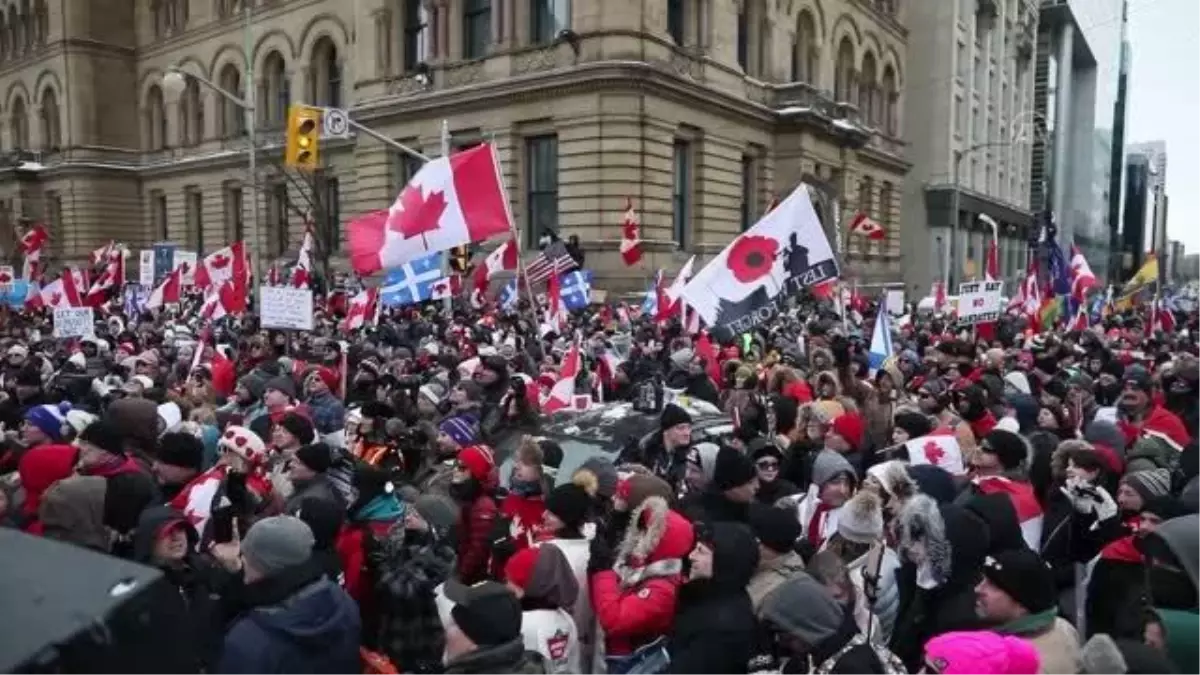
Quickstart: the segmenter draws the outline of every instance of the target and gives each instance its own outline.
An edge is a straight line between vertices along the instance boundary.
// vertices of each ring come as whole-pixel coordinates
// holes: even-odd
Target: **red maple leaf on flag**
[[[945,457],[945,453],[939,444],[931,440],[925,443],[923,450],[926,457],[931,464],[940,465],[941,460]]]
[[[61,293],[54,292],[56,293],[52,293],[50,305],[52,306],[57,306],[62,298]]]
[[[211,265],[216,269],[222,269],[226,267],[230,262],[230,257],[223,255],[217,255],[212,258]]]
[[[12,276],[6,271],[2,271],[4,272],[0,272],[0,283],[8,283],[12,281]]]
[[[400,204],[402,211],[389,221],[389,226],[403,235],[405,239],[421,236],[424,242],[424,235],[429,232],[439,230],[440,220],[447,206],[443,192],[433,192],[426,198],[419,187],[410,186],[405,188],[400,197]]]

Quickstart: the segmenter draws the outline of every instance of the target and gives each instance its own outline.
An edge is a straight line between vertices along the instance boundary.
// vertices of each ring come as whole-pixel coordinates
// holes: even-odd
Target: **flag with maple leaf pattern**
[[[230,245],[214,252],[200,261],[194,276],[194,284],[198,289],[206,290],[211,287],[217,288],[224,311],[228,313],[238,313],[245,312],[247,307],[246,297],[250,284],[250,267],[243,241],[236,241]]]
[[[487,239],[498,234],[511,232],[511,223],[505,191],[500,181],[499,166],[494,147],[490,144],[481,145],[427,162],[406,185],[389,209],[366,214],[350,222],[347,229],[350,260],[355,271],[363,276],[401,265],[408,261],[457,246]]]
[[[156,309],[166,304],[176,304],[180,302],[182,286],[182,279],[187,267],[186,261],[175,267],[151,293],[146,303],[146,309]]]
[[[953,476],[960,476],[965,475],[966,471],[962,453],[957,439],[952,430],[945,428],[941,428],[928,435],[908,440],[905,444],[910,464],[917,465],[928,464],[940,467],[945,470]]]
[[[82,305],[81,297],[73,274],[67,269],[59,278],[43,287],[35,294],[31,293],[26,302],[26,306],[30,309],[45,307],[52,309],[56,308],[77,307]]]

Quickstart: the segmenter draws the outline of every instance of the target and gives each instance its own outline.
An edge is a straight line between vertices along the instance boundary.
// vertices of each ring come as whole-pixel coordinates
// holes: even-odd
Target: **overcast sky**
[[[1200,0],[1130,0],[1129,33],[1132,51],[1132,65],[1128,94],[1127,143],[1163,139],[1167,146],[1168,237],[1183,241],[1189,253],[1200,252],[1200,63],[1197,34],[1200,29]]]

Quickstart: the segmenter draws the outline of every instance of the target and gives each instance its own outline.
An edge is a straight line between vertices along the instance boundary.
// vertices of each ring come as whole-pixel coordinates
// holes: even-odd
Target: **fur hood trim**
[[[936,578],[941,582],[949,580],[952,569],[952,549],[946,531],[945,523],[936,501],[925,494],[916,494],[904,504],[897,516],[897,531],[900,551],[905,554],[918,543],[923,543],[926,558]]]

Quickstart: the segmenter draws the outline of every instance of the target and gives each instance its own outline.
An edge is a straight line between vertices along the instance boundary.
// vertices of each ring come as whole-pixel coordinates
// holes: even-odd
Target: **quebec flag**
[[[442,253],[438,252],[421,258],[417,258],[389,270],[380,289],[381,303],[386,306],[397,306],[414,304],[431,299],[433,285],[443,278],[442,263]]]
[[[516,307],[518,301],[519,289],[517,280],[514,278],[507,283],[501,290],[498,296],[498,300],[500,307],[506,310]]]
[[[577,270],[560,275],[560,292],[563,305],[569,312],[585,308],[590,302],[590,297],[592,274],[591,270]]]
[[[892,338],[889,318],[885,302],[881,301],[868,353],[869,372],[872,377],[893,354]]]

